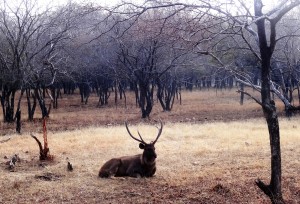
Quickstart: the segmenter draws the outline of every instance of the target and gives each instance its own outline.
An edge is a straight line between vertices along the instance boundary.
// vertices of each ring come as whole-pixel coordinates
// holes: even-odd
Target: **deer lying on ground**
[[[156,138],[153,142],[146,143],[138,131],[139,139],[133,136],[129,130],[127,123],[126,121],[125,124],[127,131],[132,138],[140,143],[138,148],[143,149],[143,152],[144,153],[132,156],[127,156],[116,158],[111,159],[104,164],[101,168],[99,172],[99,177],[105,178],[113,176],[118,177],[123,177],[127,176],[132,177],[151,177],[155,174],[156,170],[156,163],[155,161],[157,157],[154,146],[160,136],[162,132],[163,126],[161,120],[160,122],[161,127],[159,129],[158,134]]]

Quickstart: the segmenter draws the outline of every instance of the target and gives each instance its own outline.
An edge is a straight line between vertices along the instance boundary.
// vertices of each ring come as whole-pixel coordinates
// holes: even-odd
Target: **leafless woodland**
[[[239,92],[238,102],[243,105],[246,97],[256,103],[265,120],[269,135],[270,161],[270,181],[255,180],[257,187],[274,203],[284,203],[282,192],[282,173],[279,114],[282,107],[285,117],[294,117],[299,111],[300,92],[299,87],[298,43],[299,35],[299,0],[289,0],[270,3],[262,0],[246,1],[241,0],[231,1],[225,0],[211,2],[206,0],[169,2],[156,0],[137,3],[122,2],[116,5],[104,7],[95,3],[82,4],[71,1],[59,7],[41,6],[38,1],[24,0],[14,2],[1,0],[0,8],[0,92],[3,129],[14,126],[14,131],[22,134],[24,122],[33,123],[38,119],[44,120],[55,116],[53,111],[62,108],[60,102],[63,97],[76,95],[78,99],[77,107],[88,106],[96,98],[96,107],[101,108],[117,107],[121,104],[127,108],[130,100],[138,109],[136,116],[143,120],[153,118],[157,107],[165,113],[172,114],[176,103],[181,104],[184,99],[182,93],[186,90],[192,91],[196,89],[221,91],[225,89],[235,89]]]

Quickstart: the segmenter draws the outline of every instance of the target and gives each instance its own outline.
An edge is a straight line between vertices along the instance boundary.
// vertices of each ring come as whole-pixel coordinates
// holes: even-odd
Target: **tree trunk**
[[[115,105],[117,108],[118,96],[118,91],[117,86],[118,88],[118,83],[116,79],[114,89],[115,95],[114,102],[115,100]]]
[[[36,97],[34,93],[32,94],[30,94],[30,89],[26,89],[27,104],[28,112],[28,117],[29,121],[33,121],[35,111],[36,107]],[[31,95],[33,99],[33,103],[31,107],[31,101],[30,99]]]
[[[139,97],[140,95],[138,102],[139,100],[139,106],[141,110],[142,114],[142,118],[149,118],[150,114],[152,110],[153,104],[153,91],[147,84],[139,84]]]
[[[242,82],[240,85],[241,94],[240,97],[240,105],[243,105],[244,99],[244,85]]]
[[[1,104],[3,115],[3,121],[5,121],[5,97],[3,92],[2,91],[2,95],[0,95]],[[300,98],[299,96],[299,100],[300,102]]]
[[[42,115],[43,120],[45,117],[49,117],[50,107],[49,110],[47,110],[45,102],[45,97],[44,99],[43,94],[38,87],[37,89],[36,87],[35,91],[35,95],[39,103],[41,109]]]
[[[298,99],[298,103],[300,107],[300,89],[298,84],[297,83],[297,87]]]
[[[272,55],[275,47],[276,41],[275,39],[276,35],[276,29],[275,31],[276,22],[271,22],[270,28],[270,41],[268,46],[268,41],[266,37],[265,21],[264,17],[256,21],[259,41],[260,52],[261,58],[261,78],[262,76],[261,94],[262,106],[264,114],[268,127],[270,144],[271,154],[271,180],[269,185],[265,185],[262,181],[259,180],[256,182],[259,188],[270,198],[272,203],[275,204],[284,203],[281,190],[281,160],[280,139],[279,124],[275,104],[271,97],[270,64]],[[254,0],[255,12],[255,16],[259,17],[263,15],[262,11],[263,5],[261,0]]]
[[[3,121],[9,123],[14,122],[14,107],[15,95],[16,89],[8,87],[9,86],[4,86],[3,90],[2,91],[1,100],[1,104],[3,112]]]
[[[53,158],[53,156],[49,155],[49,150],[50,152],[48,145],[47,136],[46,119],[44,119],[43,122],[43,136],[44,146],[43,148],[42,144],[37,137],[31,134],[31,136],[35,139],[38,144],[40,151],[40,158],[41,162],[43,160],[52,160]]]
[[[275,204],[284,203],[281,190],[281,159],[280,140],[279,125],[275,104],[272,100],[269,105],[263,105],[263,110],[268,126],[269,135],[271,152],[271,180],[269,185],[265,185],[262,181],[259,180],[256,182],[258,186],[266,195],[270,197],[271,201]]]
[[[240,99],[240,105],[243,105],[244,99],[244,84],[242,83],[240,83],[240,88],[241,92]],[[241,72],[244,72],[244,68],[242,65],[241,70]]]
[[[164,111],[166,111],[166,106],[163,99],[164,99],[164,95],[163,90],[164,88],[159,78],[157,81],[157,97],[160,103],[163,110]]]
[[[23,95],[25,91],[25,89],[21,89],[20,97],[19,98],[17,108],[15,115],[16,123],[16,131],[17,133],[21,133],[21,102]]]
[[[15,115],[16,119],[16,131],[17,133],[21,133],[21,111],[19,110],[16,111],[16,117]]]

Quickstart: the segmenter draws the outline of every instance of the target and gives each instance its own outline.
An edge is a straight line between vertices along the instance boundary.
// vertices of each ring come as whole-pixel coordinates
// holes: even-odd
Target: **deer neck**
[[[142,166],[146,166],[150,167],[151,166],[155,166],[156,162],[155,159],[153,162],[149,162],[145,161],[144,156],[143,158],[143,154],[141,154],[140,157],[140,161],[142,165]]]

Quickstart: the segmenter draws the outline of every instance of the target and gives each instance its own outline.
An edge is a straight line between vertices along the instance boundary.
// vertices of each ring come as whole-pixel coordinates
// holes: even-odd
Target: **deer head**
[[[126,121],[125,124],[127,131],[130,136],[130,137],[139,142],[140,142],[139,147],[139,148],[144,150],[143,153],[143,159],[144,163],[148,165],[154,163],[156,158],[157,158],[157,155],[155,151],[155,144],[159,138],[162,132],[163,126],[163,124],[160,120],[160,128],[158,128],[158,133],[155,140],[149,143],[146,143],[143,139],[139,131],[137,131],[140,139],[139,139],[134,136],[133,136],[128,127],[128,125]]]

